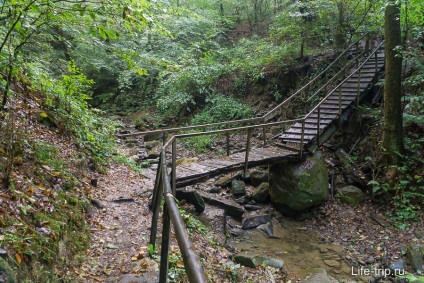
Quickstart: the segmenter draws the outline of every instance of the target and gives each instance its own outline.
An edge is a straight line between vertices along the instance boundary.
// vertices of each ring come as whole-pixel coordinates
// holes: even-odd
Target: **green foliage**
[[[193,117],[190,123],[192,125],[198,125],[216,123],[232,120],[236,120],[250,118],[253,113],[249,106],[232,97],[220,94],[211,96],[212,98],[206,99],[206,107]],[[213,134],[211,135],[205,135],[188,138],[185,141],[186,146],[194,148],[195,152],[207,152],[212,141],[219,136]],[[211,127],[211,128],[193,131],[198,132],[216,129],[220,127]]]
[[[395,167],[399,174],[398,180],[395,186],[396,194],[394,198],[395,209],[389,213],[398,228],[403,229],[409,228],[411,221],[416,221],[420,219],[424,201],[424,178],[420,170],[424,167],[424,163],[422,158],[420,158],[418,152],[420,152],[424,146],[424,138],[418,134],[411,134],[413,135],[405,139],[405,148],[412,153],[407,156],[404,156],[404,161],[402,166]]]
[[[184,210],[185,209],[180,208],[179,211],[185,223],[187,229],[189,233],[205,234],[209,232],[209,229],[202,223],[196,218],[191,214]]]
[[[31,65],[33,81],[33,87],[42,91],[45,95],[45,105],[54,114],[54,118],[58,125],[73,135],[79,147],[90,152],[94,160],[98,162],[104,161],[110,154],[113,144],[113,137],[115,130],[115,124],[111,121],[100,116],[101,112],[95,109],[90,109],[87,100],[91,98],[87,93],[93,82],[87,79],[80,71],[72,61],[68,65],[68,74],[63,74],[61,80],[57,80],[52,78],[38,66]]]

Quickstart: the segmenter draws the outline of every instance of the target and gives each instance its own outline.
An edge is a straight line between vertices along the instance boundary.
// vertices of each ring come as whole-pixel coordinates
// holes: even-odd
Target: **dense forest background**
[[[401,36],[402,44],[395,48],[402,60],[402,106],[405,131],[404,138],[406,151],[402,154],[402,163],[398,165],[396,182],[391,182],[383,172],[370,185],[374,192],[392,193],[395,208],[392,215],[400,228],[408,228],[405,222],[419,219],[424,193],[423,189],[422,162],[424,98],[424,6],[421,0],[384,1],[380,0],[250,0],[246,1],[224,0],[175,0],[167,1],[123,0],[82,1],[78,0],[0,0],[0,129],[1,185],[6,195],[19,187],[14,170],[23,164],[38,159],[44,160],[53,171],[67,176],[71,187],[78,183],[79,175],[69,168],[82,162],[94,170],[102,170],[112,156],[116,131],[123,126],[121,117],[128,119],[140,130],[186,124],[201,124],[250,117],[266,110],[268,106],[280,102],[299,86],[321,70],[342,50],[362,34],[369,32],[369,39],[376,41],[382,39],[384,34],[384,13],[387,3],[393,2],[400,7]],[[72,165],[58,159],[52,155],[59,155],[58,147],[41,139],[30,115],[35,115],[35,120],[72,139],[80,152],[68,160]],[[38,101],[42,110],[33,113],[24,111],[25,106],[34,107],[26,101]],[[20,239],[0,237],[0,243],[17,244]],[[0,219],[0,228],[14,223],[15,219]],[[372,166],[377,165],[373,156],[361,156]],[[14,249],[23,253],[26,245],[15,244]],[[27,205],[17,211],[27,215]],[[53,179],[44,178],[46,187]]]

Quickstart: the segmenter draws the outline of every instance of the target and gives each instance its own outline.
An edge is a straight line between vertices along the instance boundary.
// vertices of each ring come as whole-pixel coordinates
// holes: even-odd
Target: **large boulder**
[[[307,158],[307,160],[299,163],[288,163],[275,165],[270,168],[270,194],[271,200],[277,209],[286,214],[296,214],[309,208],[320,204],[328,198],[328,172],[323,157],[318,151],[314,156]]]

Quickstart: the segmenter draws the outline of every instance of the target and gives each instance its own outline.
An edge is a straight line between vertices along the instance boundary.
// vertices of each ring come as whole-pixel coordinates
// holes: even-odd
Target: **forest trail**
[[[87,252],[87,262],[82,266],[80,276],[83,282],[126,282],[130,279],[134,282],[140,282],[135,280],[144,280],[142,282],[153,282],[157,279],[158,264],[149,258],[147,248],[151,222],[151,214],[148,207],[149,192],[153,185],[151,181],[124,165],[112,164],[108,172],[98,178],[97,190],[93,190],[91,198],[93,206],[89,219],[89,223],[92,234],[91,242]],[[129,274],[139,275],[144,274],[139,279]]]

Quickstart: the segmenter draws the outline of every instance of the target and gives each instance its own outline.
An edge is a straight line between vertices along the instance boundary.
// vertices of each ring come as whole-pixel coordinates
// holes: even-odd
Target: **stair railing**
[[[321,115],[321,106],[333,93],[338,92],[338,107],[339,111],[338,115],[340,116],[342,113],[342,87],[344,83],[345,83],[356,74],[358,74],[358,79],[356,97],[355,101],[356,105],[360,105],[359,104],[361,89],[361,71],[367,62],[374,58],[375,63],[374,66],[375,70],[374,71],[376,75],[378,72],[378,51],[385,45],[383,40],[366,59],[350,74],[331,91],[307,114],[303,117],[302,125],[304,125],[307,118],[309,118],[316,111],[318,112],[317,119],[317,128],[316,137],[317,145],[319,145],[319,137],[321,133],[320,125]],[[302,137],[304,134],[304,126],[302,126]],[[303,138],[302,140],[302,149],[303,147]]]
[[[263,116],[254,118],[201,125],[150,131],[119,135],[119,137],[128,137],[148,134],[149,133],[161,133],[163,138],[163,146],[161,150],[151,205],[153,212],[150,242],[154,249],[156,243],[158,219],[163,196],[164,200],[161,257],[159,283],[166,283],[168,278],[169,255],[171,224],[172,223],[177,241],[180,248],[189,281],[199,283],[207,282],[207,278],[201,264],[197,254],[185,228],[184,222],[179,212],[175,197],[177,171],[176,168],[176,150],[177,140],[179,139],[204,135],[220,134],[225,134],[227,139],[226,144],[228,156],[230,153],[230,134],[242,131],[246,131],[246,149],[244,167],[244,173],[247,174],[252,131],[258,129],[263,131],[263,141],[265,146],[267,142],[266,129],[273,126],[284,126],[298,122],[302,122],[302,127],[301,144],[300,149],[290,149],[299,153],[299,157],[303,159],[304,149],[305,125],[306,117],[298,119],[269,122],[269,116],[286,105],[294,98],[309,87],[333,66],[354,46],[358,49],[359,41],[366,35],[363,35],[347,49],[338,56],[336,60],[332,63],[323,71],[298,91]],[[167,134],[186,130],[205,129],[212,127],[225,126],[225,127],[249,123],[256,123],[253,125],[241,126],[225,129],[174,135],[166,141]],[[168,169],[167,152],[171,146],[171,168]],[[346,68],[341,71],[345,72]],[[319,108],[322,102],[318,106],[318,110]]]
[[[328,73],[331,69],[342,61],[346,56],[350,52],[354,50],[359,51],[359,42],[366,37],[367,37],[368,33],[365,33],[340,54],[335,60],[331,63],[321,72],[312,79],[306,84],[286,99],[263,116],[263,121],[265,122],[273,118],[269,117],[278,110],[281,109],[289,103],[294,99],[300,97],[302,93],[306,92],[310,87],[324,75]],[[334,81],[342,74],[344,75],[347,69],[345,62],[341,62],[344,66],[337,74],[330,79],[330,83]],[[360,53],[360,55],[365,54],[363,53],[368,52],[367,48],[368,44],[365,44],[365,50]],[[352,61],[356,63],[359,59],[359,56],[357,56],[348,64],[350,65]],[[329,83],[324,86],[327,87]],[[322,86],[320,90],[324,89]],[[310,101],[310,98],[306,101]],[[316,93],[313,94],[316,95]]]
[[[244,168],[244,174],[246,177],[249,163],[249,154],[251,146],[251,139],[252,131],[256,129],[262,130],[265,128],[279,125],[296,123],[302,121],[302,119],[290,120],[266,123],[234,128],[225,129],[194,133],[181,134],[170,137],[163,146],[161,150],[151,205],[153,213],[151,226],[150,243],[155,251],[157,234],[157,227],[162,199],[163,196],[165,200],[163,207],[163,221],[161,251],[159,279],[159,283],[166,283],[168,278],[169,254],[171,226],[169,225],[172,223],[177,241],[182,255],[185,269],[190,282],[200,283],[207,282],[207,278],[205,274],[197,254],[185,228],[184,222],[179,212],[175,197],[177,173],[176,167],[177,153],[177,140],[191,137],[221,134],[229,134],[244,131],[246,136],[246,142]],[[167,151],[171,149],[171,160],[169,169],[167,159]],[[299,154],[299,158],[303,158],[303,154],[302,150],[292,149]],[[263,142],[266,143],[266,135]]]
[[[365,33],[354,42],[346,49],[331,63],[321,72],[313,78],[306,84],[293,94],[291,95],[278,105],[262,116],[246,119],[235,120],[216,123],[189,126],[172,128],[139,132],[127,134],[118,135],[118,137],[124,138],[128,137],[141,136],[148,134],[162,134],[163,143],[165,143],[167,135],[171,133],[217,127],[226,127],[240,124],[265,123],[274,117],[269,117],[280,109],[286,106],[294,99],[299,97],[310,89],[312,85],[324,75],[328,73],[330,69],[336,66],[346,57],[348,53],[354,50],[359,50],[359,42],[369,34]],[[329,82],[334,82],[340,75],[346,73],[347,67],[345,66],[331,78]],[[359,56],[357,56],[349,62],[349,67],[352,63],[352,61],[356,62]],[[366,49],[359,54],[367,52],[368,44],[364,44]],[[307,103],[312,99],[308,98]],[[329,87],[329,83],[324,86]],[[325,87],[321,87],[321,92]],[[343,61],[342,65],[346,65]],[[313,94],[316,95],[317,91]]]

